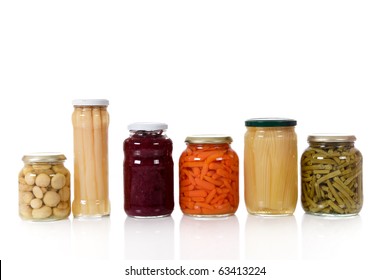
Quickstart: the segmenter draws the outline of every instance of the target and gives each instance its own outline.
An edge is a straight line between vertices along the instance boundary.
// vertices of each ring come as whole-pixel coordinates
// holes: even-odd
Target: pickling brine
[[[297,138],[295,131],[296,120],[288,119],[250,119],[245,122],[247,129],[245,136],[244,161],[245,195],[246,206],[249,213],[261,215],[291,215],[295,210],[297,201],[298,189]]]

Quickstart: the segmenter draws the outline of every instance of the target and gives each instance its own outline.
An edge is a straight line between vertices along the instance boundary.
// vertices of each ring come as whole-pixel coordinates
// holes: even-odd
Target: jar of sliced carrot
[[[218,217],[232,215],[236,212],[239,202],[239,162],[237,154],[230,147],[232,140],[231,136],[217,135],[195,135],[186,138],[187,148],[181,155],[179,164],[180,188],[180,206],[184,214],[201,217]]]

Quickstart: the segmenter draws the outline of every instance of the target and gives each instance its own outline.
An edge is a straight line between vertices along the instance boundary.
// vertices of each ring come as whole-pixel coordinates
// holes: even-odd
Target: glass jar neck
[[[230,148],[230,144],[228,143],[187,143],[188,146],[196,147],[197,149],[212,148],[219,149],[223,149]]]
[[[277,126],[273,127],[247,127],[247,130],[250,131],[260,131],[258,130],[265,131],[279,131],[277,130],[286,131],[295,131],[295,126]]]
[[[165,136],[165,130],[130,130],[130,136],[143,137],[154,137]]]
[[[64,161],[55,161],[39,162],[34,162],[24,161],[24,164],[27,165],[49,165],[47,164],[52,165],[63,165],[64,163]]]
[[[309,142],[310,147],[317,148],[324,148],[331,147],[342,148],[340,147],[347,148],[353,148],[354,146],[354,142]]]
[[[102,110],[106,110],[108,106],[100,105],[75,105],[73,106],[75,109],[78,108],[84,109],[91,108],[89,109],[97,108]]]

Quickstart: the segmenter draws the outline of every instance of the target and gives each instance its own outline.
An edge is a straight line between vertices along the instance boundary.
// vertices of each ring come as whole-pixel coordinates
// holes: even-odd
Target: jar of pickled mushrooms
[[[18,184],[19,182],[19,214],[22,219],[36,221],[48,221],[64,219],[68,217],[70,213],[70,173],[64,165],[66,158],[63,154],[55,153],[35,153],[33,154],[28,154],[23,157],[24,166],[19,173]]]

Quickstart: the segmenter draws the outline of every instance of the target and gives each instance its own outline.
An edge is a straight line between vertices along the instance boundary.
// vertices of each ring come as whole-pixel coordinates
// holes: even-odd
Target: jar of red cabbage
[[[147,218],[168,216],[172,213],[174,206],[174,181],[173,176],[172,141],[166,134],[167,124],[150,122],[131,123],[128,127],[131,135],[124,142],[124,208],[127,215],[132,217]]]

